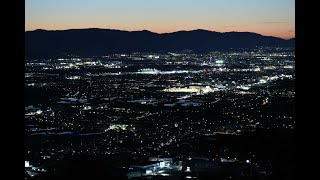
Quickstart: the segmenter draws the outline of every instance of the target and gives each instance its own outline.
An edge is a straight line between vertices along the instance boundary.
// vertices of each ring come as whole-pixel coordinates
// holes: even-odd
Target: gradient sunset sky
[[[37,29],[56,30],[70,29],[93,28],[116,29],[133,31],[136,30],[148,30],[159,33],[171,32],[183,30],[205,29],[210,31],[225,32],[235,31],[244,32],[255,32],[263,35],[274,36],[286,39],[295,37],[295,0],[25,0],[25,30],[28,31]]]

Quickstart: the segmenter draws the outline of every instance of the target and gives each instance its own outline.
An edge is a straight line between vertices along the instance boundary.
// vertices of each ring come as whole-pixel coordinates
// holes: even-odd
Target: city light
[[[28,160],[24,162],[26,169],[33,177],[46,172],[47,165],[68,157],[75,158],[82,155],[110,160],[111,164],[119,165],[121,172],[129,178],[149,178],[155,176],[171,176],[175,178],[198,178],[190,174],[197,171],[198,167],[206,167],[213,176],[227,165],[240,172],[247,167],[256,174],[269,175],[274,169],[268,167],[268,162],[257,156],[254,161],[246,158],[253,157],[249,149],[257,153],[253,145],[259,139],[261,144],[265,143],[263,138],[256,138],[258,129],[274,131],[280,129],[284,132],[295,130],[294,100],[295,96],[294,82],[295,78],[294,53],[293,49],[257,47],[252,49],[233,50],[229,52],[212,51],[199,53],[189,52],[124,52],[92,57],[63,57],[55,59],[34,59],[26,60],[25,87],[27,93],[25,104],[25,136],[27,144],[25,154],[32,164],[33,170]],[[269,142],[280,141],[285,138],[276,138],[262,130],[264,137],[274,139]],[[242,143],[251,147],[240,154]],[[151,156],[154,161],[148,161]],[[181,171],[187,174],[182,175]]]

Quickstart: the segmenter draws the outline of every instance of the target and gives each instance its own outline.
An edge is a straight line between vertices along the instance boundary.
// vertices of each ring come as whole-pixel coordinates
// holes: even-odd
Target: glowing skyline
[[[295,0],[156,0],[56,0],[25,0],[25,31],[39,29],[54,30],[92,28],[116,29],[133,31],[136,30],[147,30],[159,33],[171,32],[183,30],[205,29],[210,31],[225,32],[233,31],[246,32],[255,32],[263,35],[280,37],[286,39],[295,37]]]

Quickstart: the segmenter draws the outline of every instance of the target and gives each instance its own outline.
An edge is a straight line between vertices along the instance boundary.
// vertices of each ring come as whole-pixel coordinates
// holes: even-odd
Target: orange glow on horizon
[[[53,30],[81,29],[90,28],[112,29],[129,31],[133,31],[148,30],[152,32],[159,33],[168,33],[180,31],[188,31],[198,29],[202,29],[211,31],[222,32],[230,32],[234,31],[239,32],[251,32],[260,34],[266,36],[271,36],[278,37],[284,39],[288,39],[295,38],[295,33],[294,28],[288,24],[259,24],[243,25],[239,24],[234,26],[231,25],[229,26],[222,24],[218,24],[214,27],[210,26],[211,25],[195,24],[186,23],[180,24],[167,24],[163,22],[160,22],[156,24],[142,23],[138,25],[132,24],[127,24],[123,25],[119,23],[111,26],[103,26],[99,25],[97,26],[95,22],[89,23],[82,23],[66,24],[62,23],[56,24],[55,23],[49,24],[34,25],[26,22],[25,27],[25,31],[30,31],[38,29]]]
[[[152,29],[144,28],[146,29],[140,28],[118,28],[98,27],[85,26],[73,27],[63,27],[56,26],[47,28],[46,27],[40,28],[33,28],[27,27],[26,26],[25,31],[32,31],[37,29],[52,30],[59,30],[78,29],[95,28],[108,29],[112,29],[128,31],[135,31],[148,30],[152,32],[161,34],[164,33],[170,33],[180,31],[189,31],[198,29],[202,29],[210,31],[222,32],[233,32],[231,31],[240,32],[251,32],[260,34],[265,36],[269,36],[278,37],[284,39],[290,39],[295,38],[295,31],[291,31],[289,30],[286,32],[269,31],[267,30],[255,31],[242,29],[238,30],[229,30],[223,31],[214,29],[202,28],[197,28],[177,29],[165,29],[167,28]]]

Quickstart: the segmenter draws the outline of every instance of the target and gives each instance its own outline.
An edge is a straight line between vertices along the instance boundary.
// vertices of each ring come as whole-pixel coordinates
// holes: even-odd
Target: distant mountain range
[[[25,53],[26,57],[52,57],[70,54],[90,56],[99,55],[105,55],[109,53],[140,52],[159,52],[189,50],[196,52],[201,52],[215,50],[228,50],[231,48],[252,48],[258,46],[295,47],[295,39],[285,40],[277,37],[265,36],[256,33],[246,32],[227,32],[223,33],[198,29],[199,30],[185,31],[181,31],[170,33],[159,34],[145,30],[141,31],[128,31],[105,29],[89,28],[91,29],[50,30],[37,30],[25,32]]]

